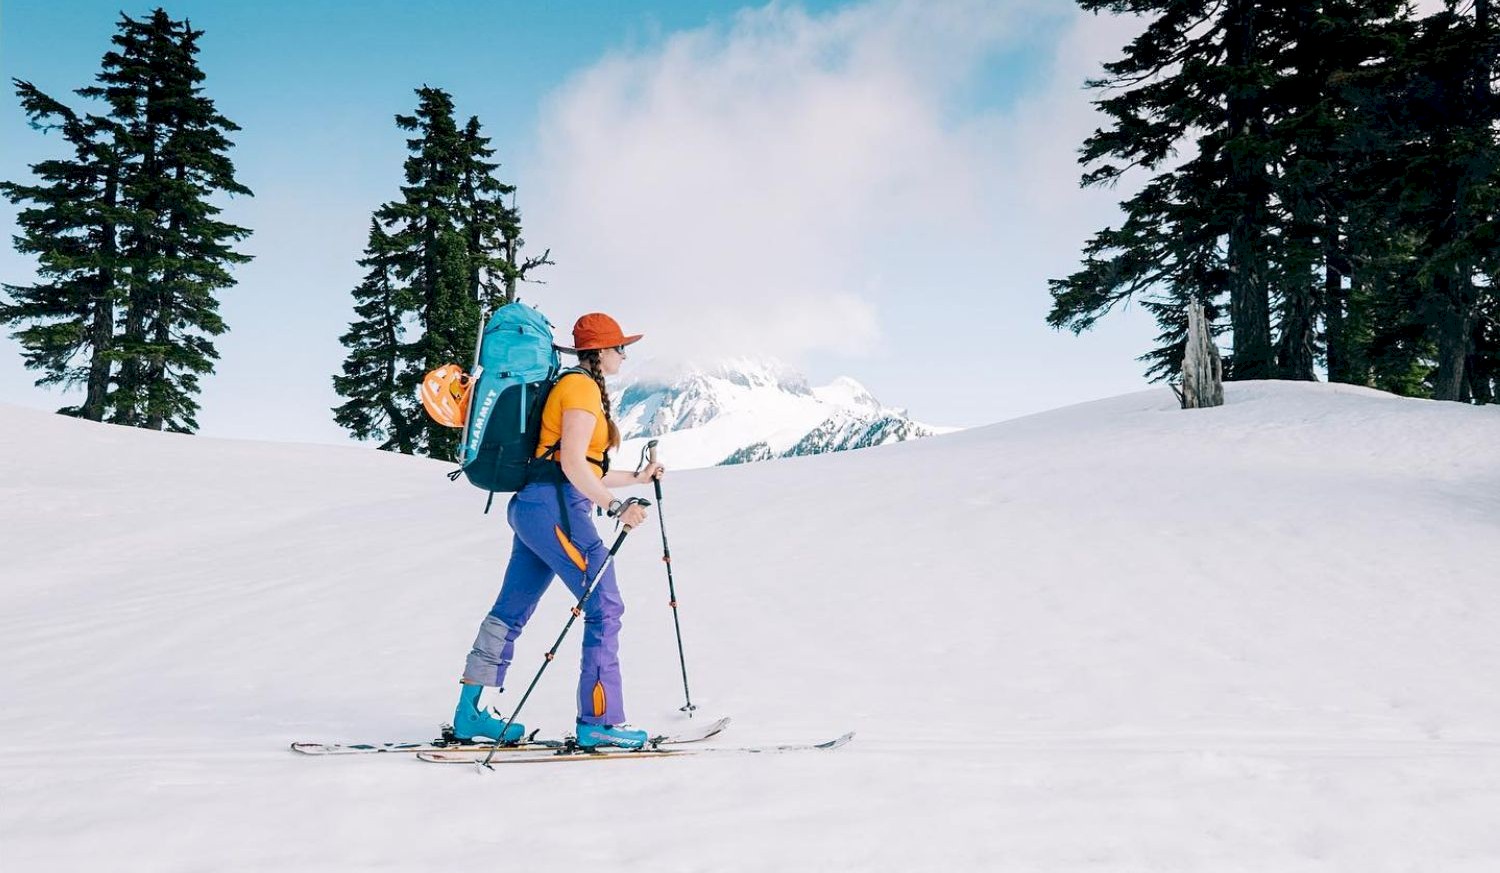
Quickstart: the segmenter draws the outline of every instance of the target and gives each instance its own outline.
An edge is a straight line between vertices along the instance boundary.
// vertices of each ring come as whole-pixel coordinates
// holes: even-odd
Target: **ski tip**
[[[852,741],[856,733],[851,731],[833,740],[818,745],[815,747],[819,749],[830,750],[840,748]]]
[[[343,744],[333,744],[305,741],[298,741],[290,744],[290,750],[307,755],[323,755],[334,754],[341,750],[359,750],[370,749],[374,747]]]

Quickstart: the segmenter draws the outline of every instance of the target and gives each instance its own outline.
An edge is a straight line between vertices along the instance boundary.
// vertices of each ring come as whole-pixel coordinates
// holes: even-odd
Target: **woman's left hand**
[[[661,479],[665,473],[665,469],[660,463],[654,462],[650,462],[637,476],[637,480],[642,484],[648,483],[656,479]]]

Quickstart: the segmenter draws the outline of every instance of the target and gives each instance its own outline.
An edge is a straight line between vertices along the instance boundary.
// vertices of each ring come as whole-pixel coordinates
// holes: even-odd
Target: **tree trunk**
[[[134,212],[136,225],[129,231],[130,265],[124,323],[124,346],[118,382],[117,402],[112,421],[137,427],[143,424],[148,393],[145,363],[141,357],[146,341],[149,317],[153,306],[154,263],[159,252],[156,216],[160,213],[159,122],[161,100],[155,83],[150,83],[144,100],[142,142],[127,146],[132,150],[139,149],[141,156],[139,170],[140,184],[146,188],[143,200],[129,204]],[[149,224],[142,220],[142,215],[153,216]]]
[[[102,421],[106,410],[111,373],[111,360],[109,354],[112,345],[114,325],[113,289],[107,277],[110,270],[101,271],[98,288],[93,301],[92,319],[89,329],[93,353],[90,363],[85,400],[81,410],[81,417],[95,421]]]
[[[1469,290],[1473,283],[1467,275],[1459,276],[1446,272],[1434,281],[1435,295],[1442,308],[1438,316],[1437,357],[1438,366],[1434,381],[1433,396],[1435,400],[1464,401],[1466,392],[1467,362],[1471,354],[1470,341],[1474,326],[1474,308]]]
[[[100,226],[100,248],[105,263],[96,276],[97,285],[93,302],[92,321],[89,328],[92,349],[85,401],[81,409],[81,417],[95,421],[102,421],[106,410],[112,365],[111,353],[114,339],[116,260],[118,254],[116,225],[112,216],[118,196],[118,173],[111,154],[105,182],[104,199],[105,209],[110,217],[106,217]]]
[[[1278,376],[1283,379],[1305,381],[1315,381],[1316,304],[1309,285],[1289,289],[1282,307],[1280,341],[1278,345]]]
[[[1434,399],[1467,402],[1471,396],[1471,376],[1468,365],[1473,356],[1473,335],[1478,317],[1478,292],[1475,286],[1473,266],[1465,261],[1444,270],[1435,281],[1435,298],[1441,308],[1438,324],[1438,367],[1434,382]],[[1473,127],[1486,130],[1491,124],[1493,96],[1490,83],[1494,61],[1494,48],[1489,36],[1492,25],[1490,0],[1474,0],[1474,26],[1482,49],[1476,52],[1470,82],[1468,116]],[[1474,181],[1467,170],[1459,170],[1454,190],[1453,211],[1454,235],[1460,239],[1470,237],[1476,226],[1487,220],[1473,196]]]
[[[167,224],[167,243],[163,252],[164,271],[155,295],[155,309],[153,313],[152,338],[153,349],[145,375],[147,390],[146,418],[145,427],[152,430],[164,430],[172,404],[174,388],[169,382],[166,361],[167,351],[172,342],[171,327],[176,318],[181,297],[176,286],[182,279],[182,269],[179,263],[180,254],[177,244],[185,224],[181,209],[172,208]],[[178,162],[172,171],[177,186],[184,186],[186,179],[186,167]]]
[[[125,349],[117,382],[120,389],[117,394],[118,399],[112,419],[117,423],[134,426],[140,423],[139,408],[142,398],[142,362],[138,353],[145,340],[145,311],[149,305],[141,286],[146,284],[149,288],[150,277],[141,275],[145,268],[138,257],[129,271],[128,285],[129,289],[123,332]]]
[[[171,386],[167,384],[165,349],[171,343],[169,320],[172,309],[171,299],[173,295],[169,283],[174,280],[170,277],[164,277],[161,290],[158,295],[160,310],[158,318],[153,325],[152,342],[153,349],[145,372],[146,398],[146,411],[145,428],[160,431],[165,429],[167,413],[172,393]]]
[[[1276,374],[1270,324],[1269,294],[1266,285],[1262,242],[1265,208],[1269,196],[1264,162],[1250,140],[1252,126],[1259,124],[1259,87],[1248,83],[1255,41],[1255,0],[1230,0],[1225,23],[1228,66],[1243,79],[1232,85],[1226,99],[1229,140],[1226,145],[1229,168],[1227,187],[1235,195],[1237,213],[1232,217],[1227,250],[1231,324],[1234,339],[1233,380],[1272,379]]]
[[[1342,258],[1339,254],[1339,220],[1337,216],[1332,216],[1328,219],[1324,250],[1324,317],[1326,333],[1326,355],[1329,382],[1347,383],[1352,382],[1347,332],[1345,326],[1345,295],[1343,284]]]
[[[1203,408],[1223,405],[1222,363],[1218,350],[1213,341],[1203,306],[1200,302],[1194,301],[1188,305],[1188,333],[1182,369],[1181,403],[1183,408]]]
[[[1482,322],[1477,320],[1475,331],[1471,338],[1471,347],[1477,351],[1470,356],[1468,364],[1469,381],[1473,402],[1480,404],[1491,404],[1495,402],[1494,384],[1495,368],[1491,359],[1484,355],[1478,353],[1481,343]]]

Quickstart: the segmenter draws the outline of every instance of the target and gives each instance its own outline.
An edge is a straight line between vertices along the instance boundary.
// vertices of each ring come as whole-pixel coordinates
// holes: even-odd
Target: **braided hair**
[[[600,359],[600,350],[595,349],[581,350],[577,353],[580,366],[589,372],[600,390],[602,406],[608,429],[609,448],[619,448],[621,441],[621,434],[612,417],[611,402],[602,373],[602,365]]]

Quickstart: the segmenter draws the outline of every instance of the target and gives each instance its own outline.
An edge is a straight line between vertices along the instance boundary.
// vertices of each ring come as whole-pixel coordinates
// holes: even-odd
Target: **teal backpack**
[[[467,416],[459,451],[460,470],[450,477],[465,476],[471,484],[492,493],[516,491],[526,485],[528,468],[537,448],[542,408],[553,383],[561,374],[558,352],[553,345],[552,326],[538,310],[518,301],[497,308],[485,325],[478,344]]]

